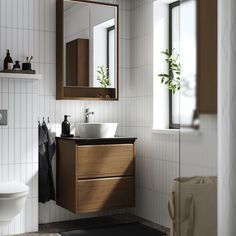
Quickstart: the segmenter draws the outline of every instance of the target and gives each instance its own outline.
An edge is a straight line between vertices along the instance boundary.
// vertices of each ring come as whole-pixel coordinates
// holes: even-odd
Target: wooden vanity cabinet
[[[135,163],[134,165],[135,153],[134,140],[123,140],[119,143],[109,142],[106,139],[106,142],[97,144],[90,141],[85,141],[81,140],[57,138],[57,198],[56,200],[58,205],[76,214],[121,208],[125,208],[134,207],[135,203]]]

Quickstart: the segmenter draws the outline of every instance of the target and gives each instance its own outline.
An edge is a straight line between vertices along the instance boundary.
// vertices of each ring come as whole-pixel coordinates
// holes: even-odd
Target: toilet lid
[[[3,197],[15,197],[19,195],[19,196],[23,194],[27,194],[29,190],[29,187],[24,184],[17,182],[10,182],[8,183],[0,183],[0,198]]]

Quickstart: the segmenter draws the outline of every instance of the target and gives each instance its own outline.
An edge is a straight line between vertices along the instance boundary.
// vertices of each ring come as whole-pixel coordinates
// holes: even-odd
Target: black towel
[[[55,144],[45,123],[43,123],[43,126],[39,125],[39,202],[44,203],[51,200],[55,200],[55,192],[53,180],[52,165],[52,161],[55,151]]]

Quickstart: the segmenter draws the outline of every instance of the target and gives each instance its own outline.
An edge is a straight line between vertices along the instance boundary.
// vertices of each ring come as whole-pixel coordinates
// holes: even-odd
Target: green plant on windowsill
[[[104,69],[106,68],[103,66],[98,66],[97,69],[97,80],[100,82],[101,88],[108,88],[110,85],[110,79],[108,75],[108,68]]]
[[[179,58],[179,54],[171,54],[167,48],[165,51],[161,52],[165,57],[165,60],[168,65],[168,73],[161,73],[157,75],[161,78],[161,83],[164,83],[173,94],[180,90],[180,67]]]

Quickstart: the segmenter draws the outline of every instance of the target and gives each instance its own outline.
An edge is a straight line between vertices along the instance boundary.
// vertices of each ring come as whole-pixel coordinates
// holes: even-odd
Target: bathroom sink
[[[112,138],[115,136],[117,128],[118,123],[79,123],[78,122],[77,127],[78,136],[82,138]]]

